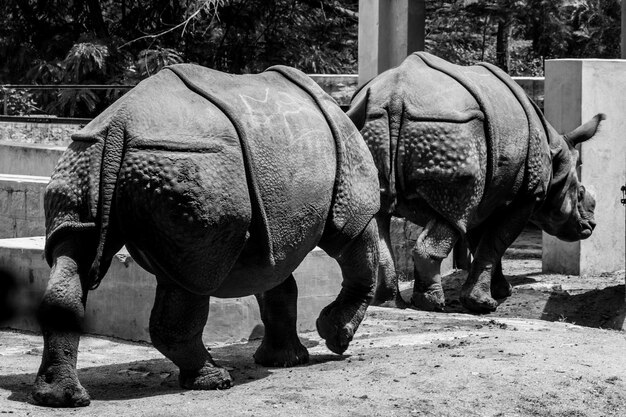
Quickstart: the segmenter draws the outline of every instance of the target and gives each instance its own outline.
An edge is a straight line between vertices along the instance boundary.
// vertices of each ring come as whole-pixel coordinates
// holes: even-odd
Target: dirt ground
[[[0,332],[0,414],[40,416],[192,416],[209,415],[246,416],[626,416],[626,332],[608,329],[624,324],[624,272],[586,277],[541,274],[540,247],[536,230],[526,232],[508,253],[504,265],[504,272],[515,287],[513,296],[503,302],[496,313],[483,316],[467,315],[458,302],[458,291],[466,273],[456,272],[444,280],[449,307],[446,313],[429,313],[410,310],[371,308],[348,351],[340,357],[329,352],[315,332],[300,335],[312,356],[309,365],[292,368],[266,368],[255,365],[251,356],[260,342],[256,340],[243,344],[211,346],[213,357],[232,372],[236,384],[231,390],[207,392],[183,391],[178,386],[176,368],[149,345],[95,337],[83,337],[79,357],[79,377],[92,396],[92,405],[86,408],[65,410],[47,409],[31,404],[29,391],[40,362],[42,343],[41,336],[6,330]],[[403,283],[403,296],[410,297],[410,283]]]

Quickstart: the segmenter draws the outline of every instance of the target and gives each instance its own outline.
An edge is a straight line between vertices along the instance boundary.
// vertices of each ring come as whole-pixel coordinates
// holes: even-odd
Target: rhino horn
[[[367,104],[369,97],[369,89],[367,89],[364,94],[360,95],[352,105],[346,113],[351,120],[359,131],[361,131],[365,125],[366,117]]]
[[[599,125],[601,121],[606,119],[606,115],[602,113],[599,113],[590,120],[564,136],[566,140],[574,146],[583,142],[589,139],[594,136],[597,131]]]

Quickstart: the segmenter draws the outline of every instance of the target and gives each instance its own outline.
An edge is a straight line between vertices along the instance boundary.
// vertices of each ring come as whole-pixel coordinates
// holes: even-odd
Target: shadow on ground
[[[555,292],[551,293],[544,308],[542,319],[550,321],[564,321],[570,323],[589,327],[608,328],[623,328],[624,322],[624,314],[619,314],[616,318],[616,312],[623,312],[626,306],[625,299],[625,289],[624,285],[617,285],[604,288],[591,290],[580,294],[573,295],[567,292]]]
[[[90,395],[92,400],[103,401],[114,401],[146,398],[186,392],[178,385],[178,368],[166,358],[162,358],[91,367],[79,366],[78,373],[79,379]],[[266,378],[273,373],[273,369],[254,364],[253,355],[260,343],[259,339],[243,344],[209,349],[218,364],[226,368],[234,379],[235,385],[239,386]],[[21,374],[0,375],[0,388],[11,392],[7,400],[33,404],[31,397],[31,390],[36,377],[36,373],[23,373]],[[344,360],[349,356],[329,354],[311,354],[309,363],[303,367],[330,362]],[[301,337],[301,342],[308,348],[317,346],[319,342]],[[35,349],[32,354],[40,358],[41,349]]]
[[[583,326],[599,328],[624,329],[626,305],[624,285],[613,285],[602,288],[571,290],[563,290],[561,284],[534,279],[532,275],[547,277],[538,273],[534,274],[506,276],[514,289],[511,297],[501,300],[496,312],[490,313],[488,317],[514,317],[566,322]],[[461,286],[468,274],[464,271],[456,271],[444,278],[443,283],[446,300],[446,313],[472,313],[461,305],[459,299]],[[410,300],[412,292],[412,285],[401,291],[404,300]]]
[[[618,329],[624,329],[626,306],[624,290],[624,271],[605,273],[595,276],[580,277],[556,274],[542,274],[541,269],[541,230],[530,227],[523,233],[507,252],[503,260],[503,269],[507,279],[513,287],[513,295],[507,299],[501,300],[497,311],[488,315],[490,317],[514,317],[565,322],[588,327]],[[467,276],[467,271],[457,270],[442,279],[446,300],[446,313],[471,313],[459,303],[460,289]],[[402,296],[406,301],[411,300],[412,284],[406,282],[401,284]]]

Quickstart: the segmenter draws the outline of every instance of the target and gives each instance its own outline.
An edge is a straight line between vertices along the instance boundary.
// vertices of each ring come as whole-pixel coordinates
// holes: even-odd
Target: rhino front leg
[[[37,404],[54,407],[74,407],[90,405],[90,397],[79,381],[76,370],[78,348],[86,301],[87,289],[83,287],[79,273],[79,259],[76,249],[81,246],[69,240],[59,243],[53,253],[54,262],[52,267],[49,281],[40,307],[39,318],[44,340],[44,347],[42,361],[35,381],[32,397]]]
[[[322,310],[316,322],[317,329],[320,336],[326,340],[326,345],[333,353],[342,354],[347,349],[358,327],[363,319],[374,294],[379,266],[379,245],[378,228],[376,220],[372,219],[360,235],[345,245],[335,257],[341,268],[343,278],[342,289],[336,300]]]
[[[502,266],[502,261],[500,257],[495,263],[492,270],[491,284],[490,287],[492,297],[497,300],[503,299],[508,297],[512,295],[512,287],[505,277],[503,273]]]
[[[182,388],[198,390],[226,389],[232,386],[232,378],[224,368],[217,366],[202,342],[202,333],[208,317],[210,297],[198,295],[187,291],[175,284],[158,282],[155,301],[150,320],[150,333],[153,345],[170,360],[180,368],[179,383]]]
[[[411,304],[418,309],[428,311],[443,311],[445,306],[445,297],[441,282],[440,266],[443,260],[451,252],[458,237],[458,232],[446,222],[432,219],[428,223],[419,236],[413,251],[415,279]]]
[[[255,362],[265,366],[273,366],[288,367],[307,363],[309,359],[308,351],[301,343],[297,335],[296,327],[297,317],[297,303],[298,289],[294,278],[291,274],[285,281],[274,288],[261,294],[256,295],[265,329],[265,333],[261,344],[254,355]]]
[[[391,243],[390,234],[391,216],[387,215],[379,215],[377,218],[379,237],[380,252],[378,278],[376,288],[372,305],[380,305],[389,301],[393,301],[396,307],[405,308],[404,303],[401,298],[398,287],[398,282],[393,255],[393,251]]]

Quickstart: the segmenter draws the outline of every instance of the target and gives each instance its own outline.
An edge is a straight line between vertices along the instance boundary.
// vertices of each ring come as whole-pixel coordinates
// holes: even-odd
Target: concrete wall
[[[49,181],[49,177],[24,176],[0,174],[0,239],[30,236],[45,235],[45,222],[43,200],[46,185]]]
[[[43,200],[46,185],[49,181],[49,177],[20,176],[0,174],[0,239],[40,236],[45,235],[45,216]],[[422,228],[408,222],[403,219],[393,218],[391,226],[391,237],[396,267],[400,278],[404,280],[412,280],[414,276],[412,254],[412,250]],[[452,256],[442,266],[442,274],[452,271]]]
[[[425,35],[425,0],[359,0],[359,9],[358,55],[359,67],[359,83],[362,84],[386,70],[398,65],[411,53],[424,49]]]
[[[335,99],[340,106],[349,106],[351,98],[358,86],[358,75],[346,74],[328,74],[324,75],[318,74],[309,74],[310,77],[328,94]]]
[[[45,123],[19,122],[0,122],[0,141],[10,141],[22,143],[39,144],[66,146],[70,143],[70,135],[80,129],[81,125],[69,124]]]
[[[547,119],[560,132],[567,133],[600,112],[605,113],[608,119],[601,123],[599,131],[593,139],[582,144],[580,175],[583,185],[596,195],[595,219],[598,225],[590,238],[581,242],[567,243],[545,234],[543,240],[543,271],[571,274],[594,274],[624,269],[625,259],[625,231],[624,209],[620,202],[620,188],[626,181],[626,142],[623,137],[626,130],[626,60],[565,59],[546,61],[545,112]]]
[[[86,333],[119,337],[124,339],[149,341],[148,325],[156,286],[155,278],[139,267],[127,253],[122,251],[114,259],[107,275],[98,289],[89,293],[85,324]],[[23,310],[21,315],[7,325],[12,328],[37,331],[38,327],[33,312],[45,290],[50,269],[43,258],[43,237],[0,240],[0,266],[6,269],[18,279],[20,290],[17,297]],[[337,263],[321,250],[317,249],[310,253],[294,273],[299,288],[298,311],[298,331],[314,330],[316,319],[321,309],[335,299],[341,288],[341,274]],[[257,303],[253,296],[241,298],[227,299],[212,298],[208,323],[204,331],[203,338],[206,343],[236,341],[248,338],[261,322]]]
[[[24,175],[43,176],[50,176],[54,169],[58,160],[65,149],[64,146],[32,144],[26,144],[7,142],[0,142],[0,174]]]
[[[512,77],[515,82],[522,87],[525,92],[537,105],[540,109],[544,110],[544,99],[545,95],[544,92],[545,82],[543,77]]]

